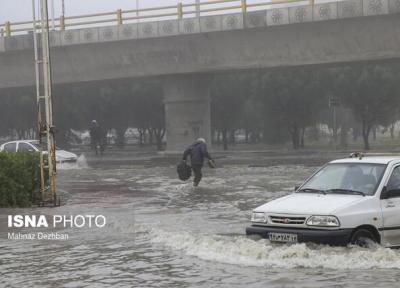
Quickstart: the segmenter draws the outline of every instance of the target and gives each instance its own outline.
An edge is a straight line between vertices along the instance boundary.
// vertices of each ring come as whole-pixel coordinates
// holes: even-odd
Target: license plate
[[[279,242],[294,243],[298,242],[297,235],[298,234],[282,233],[268,233],[269,240],[275,242]]]

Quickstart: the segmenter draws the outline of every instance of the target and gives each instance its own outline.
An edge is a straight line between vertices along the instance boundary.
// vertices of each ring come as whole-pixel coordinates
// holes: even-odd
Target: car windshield
[[[38,149],[40,149],[39,142],[40,141],[30,141],[29,143],[36,147]]]
[[[311,178],[304,184],[298,192],[317,193],[321,193],[325,194],[330,193],[351,194],[368,195],[372,195],[374,194],[386,168],[386,165],[382,164],[362,163],[333,163],[327,165],[321,169]]]

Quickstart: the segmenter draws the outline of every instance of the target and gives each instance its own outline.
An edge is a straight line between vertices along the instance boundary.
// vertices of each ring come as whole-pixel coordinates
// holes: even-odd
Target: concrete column
[[[164,89],[164,97],[166,117],[166,129],[167,151],[172,152],[180,152],[195,140],[200,137],[205,138],[209,147],[211,144],[211,129],[209,84],[207,76],[200,74],[192,74],[188,75],[177,75],[165,77],[163,85]]]

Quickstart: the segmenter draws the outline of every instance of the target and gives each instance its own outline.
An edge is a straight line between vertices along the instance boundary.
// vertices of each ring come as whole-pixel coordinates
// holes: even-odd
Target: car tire
[[[351,237],[350,242],[351,245],[354,245],[365,248],[370,248],[376,245],[377,241],[375,237],[371,231],[364,229],[359,229],[355,231]]]

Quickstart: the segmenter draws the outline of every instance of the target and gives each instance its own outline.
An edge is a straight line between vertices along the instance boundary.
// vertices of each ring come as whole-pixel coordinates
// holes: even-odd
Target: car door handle
[[[395,203],[391,202],[388,202],[386,206],[386,208],[391,208],[395,207]]]

